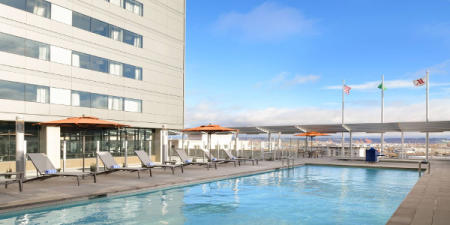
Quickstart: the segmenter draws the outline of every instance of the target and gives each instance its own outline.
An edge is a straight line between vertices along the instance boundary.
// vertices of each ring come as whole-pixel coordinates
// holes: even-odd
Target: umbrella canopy
[[[305,136],[309,137],[324,136],[330,136],[327,134],[316,132],[312,131],[314,132],[308,132],[294,135],[297,136]]]
[[[235,129],[223,127],[219,125],[214,125],[210,124],[208,125],[203,125],[198,127],[190,128],[182,130],[182,132],[205,132],[211,134],[211,133],[224,132],[235,132],[239,130]]]
[[[37,123],[36,125],[54,126],[65,127],[90,128],[115,128],[128,127],[128,125],[118,123],[110,121],[100,120],[99,118],[87,116],[83,116],[81,117],[73,117],[60,120],[45,122]]]

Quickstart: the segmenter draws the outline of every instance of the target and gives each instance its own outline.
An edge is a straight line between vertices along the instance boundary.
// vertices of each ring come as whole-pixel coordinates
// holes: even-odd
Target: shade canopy
[[[73,117],[60,120],[45,122],[37,123],[37,125],[52,126],[66,127],[87,128],[115,128],[128,127],[128,125],[118,123],[110,121],[102,120],[99,119],[99,118],[87,116],[84,116],[80,117]]]
[[[190,128],[182,130],[184,132],[203,132],[210,133],[227,132],[235,132],[239,130],[235,129],[223,127],[219,125],[214,125],[210,124],[208,125],[203,125],[198,127]]]
[[[322,133],[311,131],[313,132],[309,132],[297,134],[294,136],[306,136],[310,137],[323,136],[330,136],[327,134]]]

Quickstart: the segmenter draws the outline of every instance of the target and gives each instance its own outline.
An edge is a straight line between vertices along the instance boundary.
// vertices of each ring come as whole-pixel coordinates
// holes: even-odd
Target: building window
[[[124,111],[131,112],[141,112],[141,102],[140,100],[132,99],[125,98],[124,101]]]
[[[135,68],[136,79],[138,80],[142,80],[142,68],[136,67]]]
[[[97,71],[107,73],[109,72],[108,60],[106,59],[94,56],[90,56],[91,62],[91,69]]]
[[[0,0],[0,3],[13,7],[18,9],[25,10],[26,10],[26,0]]]
[[[111,110],[119,110],[119,111],[123,110],[123,98],[119,97],[112,96],[108,96],[108,109]]]
[[[49,88],[45,86],[34,85],[30,84],[25,84],[25,101],[28,101],[42,103],[49,103]]]
[[[143,14],[143,4],[134,0],[125,0],[124,3],[124,8],[138,15],[142,16]]]
[[[91,94],[87,92],[73,91],[72,92],[72,106],[89,107],[91,107]]]
[[[24,55],[25,49],[25,39],[11,35],[0,33],[0,51],[5,52],[21,55]]]
[[[108,109],[108,97],[106,95],[96,94],[91,94],[91,107],[93,108],[104,109]]]
[[[128,44],[133,45],[133,46],[142,48],[142,36],[136,34],[127,30],[123,30],[123,42],[127,43]]]
[[[67,105],[71,105],[71,91],[67,89],[54,88],[50,88],[50,103],[55,104]]]
[[[131,65],[125,64],[123,66],[123,76],[128,78],[135,79],[136,79],[136,67]]]
[[[109,2],[118,6],[119,6],[123,5],[121,4],[121,0],[109,0]]]
[[[72,24],[73,26],[87,31],[91,31],[91,18],[80,13],[73,11],[72,14]]]
[[[68,65],[71,65],[71,50],[66,49],[55,46],[50,46],[50,61]]]
[[[29,12],[43,17],[50,18],[50,6],[52,4],[44,0],[27,0],[26,6],[27,4],[27,9],[25,9]]]
[[[37,59],[46,60],[46,61],[50,60],[50,46],[47,44],[35,41],[29,40],[27,39],[25,42],[25,56],[32,57]]]
[[[24,88],[25,88],[23,83],[20,83],[8,81],[0,81],[0,98],[3,99],[16,100],[23,101],[24,99]]]
[[[73,51],[72,54],[72,66],[78,67],[86,69],[90,69],[90,55],[78,52]]]
[[[111,25],[110,30],[110,38],[117,41],[122,41],[123,39],[123,30],[121,28]]]
[[[121,76],[122,74],[122,63],[117,62],[113,61],[110,61],[109,64],[109,70],[110,74]]]
[[[91,19],[91,32],[107,37],[109,37],[110,34],[109,29],[109,24],[106,23],[102,21],[92,18]]]
[[[72,21],[73,17],[72,15],[72,11],[70,10],[54,4],[52,4],[51,9],[51,19],[57,21],[70,25],[72,25]]]

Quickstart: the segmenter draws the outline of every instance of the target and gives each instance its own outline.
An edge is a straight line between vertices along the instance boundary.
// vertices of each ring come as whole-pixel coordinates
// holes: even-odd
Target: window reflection
[[[33,85],[29,84],[25,84],[25,101],[28,101],[42,103],[49,103],[49,88],[44,86]]]
[[[31,57],[39,59],[48,61],[50,58],[50,46],[47,44],[46,44],[39,42],[30,40],[26,40],[25,43],[25,56]]]
[[[91,94],[87,92],[73,91],[72,92],[72,106],[89,107],[91,107],[91,100],[90,96]]]
[[[2,33],[0,33],[0,51],[5,52],[21,55],[24,55],[25,49],[25,39],[11,35]]]
[[[13,7],[18,9],[25,10],[26,10],[26,0],[0,0],[0,3]]]
[[[108,99],[106,95],[95,94],[91,94],[91,107],[94,108],[104,109],[108,109]]]
[[[25,87],[23,83],[20,83],[8,81],[0,81],[0,98],[3,99],[15,100],[19,100],[23,101],[24,99],[24,89]]]
[[[27,9],[25,9],[29,12],[43,17],[50,18],[50,3],[46,1],[42,0],[27,0],[26,5],[27,5]]]

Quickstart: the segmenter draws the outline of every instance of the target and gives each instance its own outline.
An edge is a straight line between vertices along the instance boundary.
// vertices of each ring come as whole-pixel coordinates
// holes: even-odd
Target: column
[[[156,162],[160,162],[162,163],[168,159],[168,131],[163,125],[163,128],[159,129],[155,129],[155,131],[153,134],[152,149],[152,153],[156,154],[155,155],[155,160]]]
[[[60,162],[61,158],[60,153],[60,127],[56,127],[44,126],[40,128],[40,152],[45,153],[51,162],[55,167],[56,168],[61,168]]]

